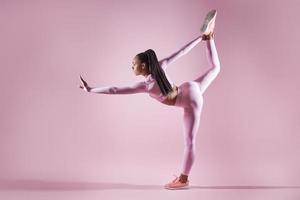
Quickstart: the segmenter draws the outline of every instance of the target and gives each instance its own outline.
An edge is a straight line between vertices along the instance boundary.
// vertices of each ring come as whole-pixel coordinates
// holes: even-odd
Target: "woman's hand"
[[[91,88],[92,87],[88,86],[87,82],[84,80],[83,79],[80,75],[80,78],[82,85],[79,86],[80,88],[87,92],[90,92]]]

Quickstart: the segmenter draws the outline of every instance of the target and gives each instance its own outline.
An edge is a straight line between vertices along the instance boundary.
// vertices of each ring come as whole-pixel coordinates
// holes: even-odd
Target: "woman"
[[[124,94],[147,93],[153,98],[164,104],[171,106],[175,106],[183,108],[184,113],[183,114],[184,134],[185,142],[183,167],[180,176],[164,185],[166,189],[177,189],[188,188],[189,184],[188,176],[195,159],[195,141],[200,122],[200,116],[203,105],[203,93],[216,77],[220,71],[220,63],[214,41],[214,29],[217,12],[216,10],[212,10],[207,13],[201,29],[202,34],[187,44],[171,55],[159,61],[155,53],[152,49],[149,49],[136,55],[133,59],[133,64],[132,68],[135,75],[142,75],[146,78],[143,81],[137,82],[130,86],[116,87],[117,86],[91,87],[80,77],[82,84],[80,88],[87,92],[107,94]],[[205,41],[206,45],[206,52],[209,63],[211,67],[207,72],[191,81],[187,81],[178,86],[173,83],[166,72],[166,68],[172,63],[182,56],[188,53],[191,49],[197,45],[200,41]]]

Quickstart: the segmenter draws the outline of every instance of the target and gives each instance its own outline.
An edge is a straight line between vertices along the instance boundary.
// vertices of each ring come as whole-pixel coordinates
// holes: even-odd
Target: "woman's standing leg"
[[[187,87],[182,87],[184,94],[181,103],[183,106],[183,129],[184,145],[183,164],[181,176],[181,179],[186,179],[190,172],[195,159],[196,136],[199,129],[201,113],[204,101],[203,102],[203,97],[199,89],[198,84],[192,81],[187,81]]]
[[[184,108],[183,120],[184,130],[183,129],[184,135],[184,148],[182,174],[188,176],[191,170],[193,164],[195,160],[195,154],[196,138],[197,132],[199,128],[200,120],[201,108],[194,108],[190,107],[192,108]]]

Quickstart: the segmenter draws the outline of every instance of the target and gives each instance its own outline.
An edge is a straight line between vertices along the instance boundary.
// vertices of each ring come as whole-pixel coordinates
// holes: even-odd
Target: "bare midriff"
[[[162,103],[168,105],[172,106],[175,105],[176,100],[178,95],[178,87],[175,85],[174,84],[173,90],[163,102],[162,100]]]

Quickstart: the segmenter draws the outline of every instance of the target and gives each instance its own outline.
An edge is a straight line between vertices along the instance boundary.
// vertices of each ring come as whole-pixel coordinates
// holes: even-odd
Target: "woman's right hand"
[[[91,88],[87,83],[84,79],[83,81],[83,79],[80,74],[80,78],[82,85],[79,86],[80,88],[87,92],[90,92]]]

